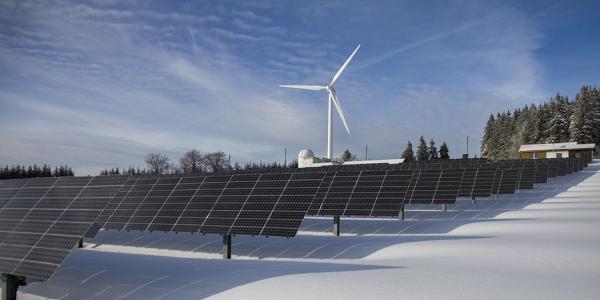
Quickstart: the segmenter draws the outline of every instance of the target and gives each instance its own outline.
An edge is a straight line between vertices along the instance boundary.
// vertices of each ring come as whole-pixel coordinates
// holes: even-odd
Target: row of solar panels
[[[452,203],[460,196],[486,197],[492,194],[513,192],[518,188],[532,188],[534,182],[545,182],[547,178],[581,169],[579,159],[541,161],[516,168],[511,165],[498,164],[472,168],[401,168],[386,166],[371,171],[370,166],[315,169],[311,172],[265,173],[194,176],[160,176],[156,177],[126,176],[40,178],[0,181],[0,272],[23,276],[33,280],[47,280],[77,242],[93,228],[178,232],[288,236],[294,236],[306,215],[349,216],[397,216],[406,203]]]
[[[161,176],[155,177],[125,176],[69,177],[0,181],[0,272],[41,280],[48,279],[72,248],[93,226],[110,229],[173,231],[208,233],[294,236],[303,219],[315,193],[324,176],[324,172],[310,173],[246,174],[184,177],[180,176]]]
[[[535,183],[544,183],[549,178],[565,175],[580,170],[584,166],[581,159],[560,160],[530,161],[531,163],[520,161],[512,163],[484,163],[479,167],[471,166],[466,168],[462,167],[428,168],[432,164],[386,165],[374,170],[368,165],[354,165],[350,167],[338,167],[336,171],[329,171],[320,186],[308,212],[309,215],[330,216],[351,216],[388,217],[398,216],[405,204],[453,204],[457,197],[488,197],[494,194],[510,194],[519,189],[532,189]]]
[[[427,169],[458,168],[474,168],[487,166],[492,167],[500,166],[501,167],[518,167],[532,165],[539,165],[550,164],[557,167],[566,168],[572,166],[575,168],[580,169],[587,167],[587,163],[584,159],[578,158],[567,158],[563,159],[541,160],[523,160],[519,159],[511,160],[502,160],[490,161],[486,159],[459,159],[437,160],[414,161],[406,162],[399,164],[365,164],[343,165],[338,165],[322,167],[297,169],[297,172],[310,172],[315,169],[340,170],[352,170],[375,169]]]

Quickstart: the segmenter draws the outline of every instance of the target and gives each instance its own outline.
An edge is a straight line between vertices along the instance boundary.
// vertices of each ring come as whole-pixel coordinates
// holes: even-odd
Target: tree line
[[[70,176],[74,176],[74,173],[71,167],[67,165],[62,166],[56,166],[53,168],[46,164],[42,165],[41,167],[36,164],[25,167],[25,165],[16,165],[10,166],[6,165],[0,169],[0,179],[19,179],[23,178],[46,177],[53,177]]]
[[[147,154],[144,160],[147,167],[142,169],[131,166],[123,169],[115,168],[101,170],[100,175],[145,175],[168,174],[189,174],[212,173],[218,173],[226,171],[264,169],[272,169],[297,168],[297,160],[284,164],[277,162],[249,162],[241,165],[237,162],[232,164],[230,160],[230,156],[222,151],[203,153],[195,149],[187,151],[177,162],[172,161],[166,154],[160,153],[151,153]]]
[[[574,101],[558,93],[547,102],[540,105],[531,104],[514,110],[490,115],[484,129],[484,133],[481,145],[481,151],[482,157],[493,159],[501,159],[518,158],[518,148],[524,144],[571,142],[600,144],[600,89],[596,87],[583,86],[577,94]]]
[[[435,141],[431,139],[428,146],[423,136],[421,136],[418,144],[416,155],[413,149],[413,145],[409,140],[406,146],[400,157],[407,161],[417,161],[443,159],[449,159],[449,149],[445,141],[441,145],[438,152]]]

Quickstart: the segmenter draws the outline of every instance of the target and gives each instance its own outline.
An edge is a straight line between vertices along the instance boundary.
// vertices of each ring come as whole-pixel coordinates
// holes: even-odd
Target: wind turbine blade
[[[332,97],[333,102],[345,128],[348,134],[350,134],[349,126],[348,125],[343,112],[341,108],[341,106],[334,91],[331,91],[330,93],[330,97]]]
[[[335,83],[342,73],[346,68],[360,47],[360,43],[356,48],[344,63],[340,68],[336,74],[334,76],[330,84],[328,85],[332,85]]]
[[[288,88],[298,89],[309,90],[323,90],[327,88],[328,87],[323,86],[305,85],[279,85],[279,87]]]

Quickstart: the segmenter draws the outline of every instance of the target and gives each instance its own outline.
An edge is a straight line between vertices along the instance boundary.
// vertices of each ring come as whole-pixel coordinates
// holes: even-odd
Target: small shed
[[[579,144],[576,142],[568,142],[564,143],[534,144],[522,145],[519,149],[520,159],[535,159],[558,158],[565,158],[582,157],[589,163],[593,160],[593,152],[595,148],[596,144]]]

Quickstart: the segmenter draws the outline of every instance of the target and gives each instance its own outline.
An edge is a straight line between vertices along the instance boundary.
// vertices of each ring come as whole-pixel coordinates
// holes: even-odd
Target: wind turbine
[[[318,91],[323,90],[327,90],[328,94],[328,129],[327,152],[327,159],[333,159],[333,148],[332,133],[333,135],[332,126],[333,128],[332,119],[332,105],[335,105],[337,111],[348,134],[350,134],[350,131],[339,101],[336,95],[335,89],[333,85],[337,81],[352,59],[360,47],[360,43],[336,73],[331,81],[327,86],[305,85],[280,85],[280,87],[289,88],[308,90]]]

